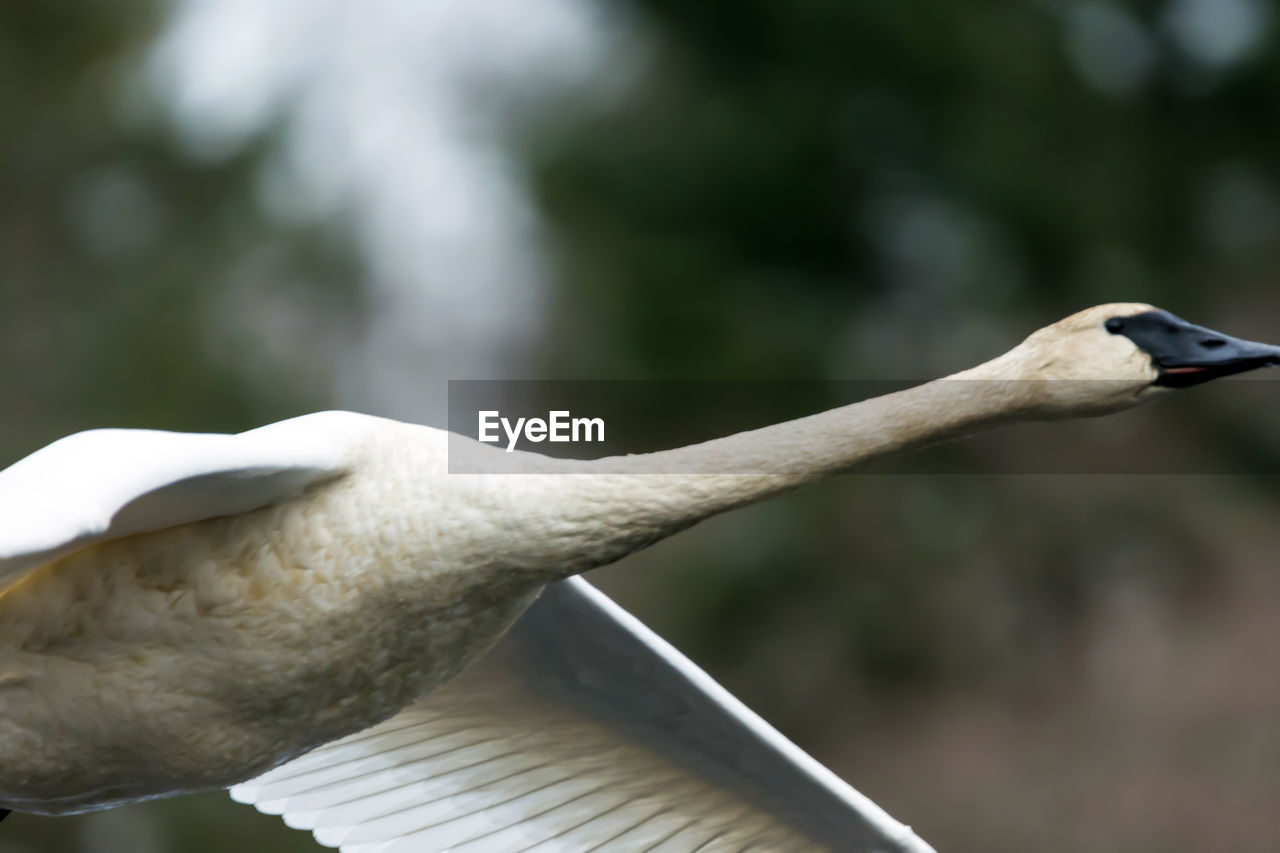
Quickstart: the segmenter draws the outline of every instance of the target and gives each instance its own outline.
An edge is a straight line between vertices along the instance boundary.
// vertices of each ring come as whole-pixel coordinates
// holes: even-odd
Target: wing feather
[[[232,797],[314,833],[319,843],[351,853],[527,851],[531,853],[634,852],[668,853],[825,850],[930,853],[929,846],[780,735],[675,650],[580,578],[551,585],[493,652],[455,680],[379,726],[324,747],[231,790]]]
[[[183,433],[147,430],[105,429],[87,431],[63,438],[0,471],[0,590],[35,568],[94,543],[210,518],[244,513],[286,499],[312,483],[344,473],[343,459],[361,416],[338,411],[304,416],[235,435]]]

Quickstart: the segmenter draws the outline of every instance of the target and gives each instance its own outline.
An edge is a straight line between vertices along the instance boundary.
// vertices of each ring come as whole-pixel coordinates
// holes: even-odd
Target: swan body
[[[324,452],[296,467],[259,469],[221,461],[216,474],[197,472],[194,479],[256,480],[274,498],[279,484],[303,491],[279,503],[148,532],[114,538],[110,528],[79,549],[22,576],[0,596],[0,642],[5,667],[0,696],[0,801],[26,810],[60,812],[125,802],[169,792],[223,787],[327,741],[379,721],[450,677],[501,634],[537,593],[534,577],[502,577],[503,527],[504,508],[474,479],[444,477],[445,432],[336,411],[311,415],[245,434],[245,457],[288,450],[294,436],[325,437]],[[184,451],[197,461],[224,436],[184,436]],[[127,439],[166,437],[87,434],[75,438],[102,448]],[[173,496],[160,489],[144,499],[168,507]],[[60,721],[59,737],[48,737],[52,719]],[[440,543],[445,530],[466,531]],[[130,503],[119,516],[137,515]],[[180,472],[179,488],[193,479]]]
[[[320,412],[233,436],[102,430],[66,437],[0,473],[0,806],[55,815],[241,783],[404,712],[425,713],[419,705],[493,647],[547,585],[614,560],[719,512],[785,491],[868,459],[1021,419],[1092,415],[1134,406],[1165,388],[1280,361],[1280,348],[1227,338],[1138,303],[1092,308],[1036,333],[1006,355],[952,377],[810,417],[676,450],[584,462],[505,452],[434,429],[345,412]],[[468,474],[449,474],[450,452],[465,458]],[[312,808],[297,823],[315,822]]]

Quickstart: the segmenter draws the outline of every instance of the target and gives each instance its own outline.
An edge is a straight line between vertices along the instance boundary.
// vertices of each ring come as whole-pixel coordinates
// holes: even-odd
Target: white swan
[[[612,561],[720,511],[768,497],[871,458],[1015,420],[1100,414],[1136,405],[1160,391],[1280,362],[1280,348],[1222,336],[1143,304],[1091,308],[1037,332],[1005,355],[953,377],[787,423],[657,454],[576,463],[468,444],[468,463],[482,468],[518,458],[522,474],[448,475],[446,432],[339,411],[310,415],[232,436],[101,429],[64,438],[0,472],[0,805],[28,812],[65,813],[238,784],[233,793],[347,851],[424,850],[928,850],[928,846],[770,729],[683,658],[581,581],[557,585],[495,652],[457,679],[453,677],[491,649],[547,585]]]

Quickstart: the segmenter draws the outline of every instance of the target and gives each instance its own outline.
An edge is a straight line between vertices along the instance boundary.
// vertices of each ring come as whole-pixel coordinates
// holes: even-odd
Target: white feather
[[[341,435],[351,416],[340,411],[313,414],[236,435],[180,433],[146,430],[106,429],[87,431],[62,438],[0,472],[0,590],[28,571],[81,548],[103,541],[206,519],[243,513],[278,502],[311,484],[343,474]]]
[[[457,679],[379,726],[320,748],[253,781],[231,788],[232,798],[284,818],[290,826],[312,829],[318,841],[348,853],[527,851],[567,853],[590,850],[683,852],[720,850],[796,851],[829,849],[785,816],[787,797],[810,798],[810,804],[849,825],[850,849],[928,851],[929,847],[731,697],[697,666],[580,578],[559,584],[494,652]],[[570,647],[596,639],[608,660],[551,660],[538,654],[539,617],[556,626]],[[731,775],[718,777],[662,748],[661,738],[678,738],[689,755],[698,753],[700,733],[710,732],[720,756],[706,761],[729,760]],[[766,789],[775,776],[781,808],[760,801],[746,780],[755,765]],[[616,694],[604,670],[622,672],[640,702]],[[819,793],[784,790],[795,782],[774,773],[769,762],[778,762]],[[853,845],[858,831],[871,835],[880,846]],[[673,720],[653,719],[655,709],[677,713]]]

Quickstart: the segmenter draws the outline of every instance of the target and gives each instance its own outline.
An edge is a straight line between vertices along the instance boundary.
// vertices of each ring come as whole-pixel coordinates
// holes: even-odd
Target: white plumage
[[[346,415],[330,413],[299,422],[275,424],[237,436],[112,429],[95,430],[68,436],[28,456],[4,471],[3,511],[6,531],[0,542],[0,589],[23,573],[93,543],[176,525],[193,519],[240,514],[283,500],[307,485],[341,472],[340,445],[332,439],[341,433]]]
[[[220,786],[349,852],[401,850],[928,851],[927,845],[769,728],[697,668],[573,575],[610,562],[716,513],[766,498],[861,461],[1020,419],[1096,414],[1134,406],[1161,389],[1280,361],[1280,349],[1226,338],[1141,305],[1109,305],[1072,315],[991,362],[948,379],[787,423],[663,453],[580,462],[495,450],[431,429],[341,411],[309,415],[230,437],[103,429],[54,443],[0,473],[0,806],[62,814]],[[470,475],[449,474],[450,453],[464,455]]]
[[[555,584],[492,653],[456,679],[381,725],[324,747],[231,791],[234,798],[283,817],[290,826],[314,831],[320,842],[349,851],[437,850],[475,851],[690,850],[759,850],[888,849],[928,851],[927,845],[772,729],[684,657],[580,578]]]

